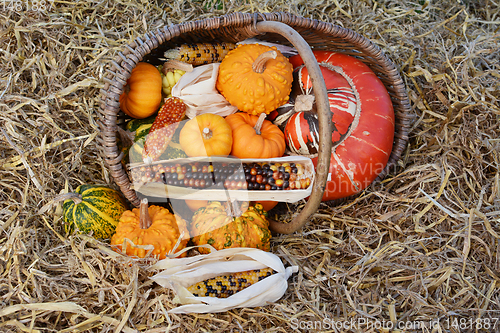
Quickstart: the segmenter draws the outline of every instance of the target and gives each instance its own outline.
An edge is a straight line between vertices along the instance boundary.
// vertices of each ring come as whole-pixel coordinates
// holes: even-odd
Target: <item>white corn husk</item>
[[[172,96],[182,99],[186,106],[186,116],[191,119],[201,114],[207,113],[211,113],[223,116],[229,115],[238,111],[237,107],[231,105],[217,89],[216,84],[220,62],[195,67],[192,72],[186,72],[173,87],[171,91]]]
[[[244,40],[237,43],[237,45],[240,44],[258,44],[265,45],[271,47],[275,47],[286,57],[290,57],[298,54],[298,51],[293,47],[288,46],[276,43],[268,42],[260,40],[257,38],[249,38]]]
[[[235,308],[264,306],[274,302],[282,297],[288,286],[287,280],[290,275],[298,271],[298,266],[292,266],[285,268],[279,257],[272,253],[252,248],[231,248],[218,251],[212,248],[212,253],[184,258],[169,258],[158,261],[151,269],[164,270],[150,278],[163,287],[174,289],[176,296],[173,301],[182,305],[167,312],[174,313],[208,313],[223,312]],[[257,269],[264,269],[270,267],[278,273],[269,276],[227,298],[207,297],[197,297],[187,290],[188,287],[201,281],[221,275]]]

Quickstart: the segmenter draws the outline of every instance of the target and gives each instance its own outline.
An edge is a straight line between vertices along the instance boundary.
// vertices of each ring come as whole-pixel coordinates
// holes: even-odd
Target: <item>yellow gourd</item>
[[[197,116],[186,122],[180,133],[179,140],[181,146],[185,153],[190,157],[199,156],[227,156],[231,151],[233,139],[231,127],[227,123],[223,117],[215,114],[206,113]]]

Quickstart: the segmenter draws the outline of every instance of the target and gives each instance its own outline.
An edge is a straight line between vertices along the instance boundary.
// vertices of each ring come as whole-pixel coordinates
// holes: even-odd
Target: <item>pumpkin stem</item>
[[[152,225],[152,221],[149,214],[148,207],[148,202],[147,198],[145,198],[141,200],[140,207],[140,216],[139,214],[140,222],[139,227],[142,229],[147,229]]]
[[[261,128],[265,119],[267,116],[267,114],[265,113],[261,113],[254,127],[254,129],[258,135],[261,135]]]
[[[205,127],[202,132],[202,136],[204,140],[208,140],[211,139],[213,134],[210,128],[206,127]]]
[[[276,59],[278,53],[274,50],[270,50],[263,53],[258,56],[254,62],[252,66],[253,71],[257,73],[263,73],[266,68],[266,64],[268,60],[272,59]]]

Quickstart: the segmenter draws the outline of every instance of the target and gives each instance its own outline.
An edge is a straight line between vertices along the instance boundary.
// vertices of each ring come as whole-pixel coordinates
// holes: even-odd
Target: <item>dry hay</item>
[[[500,305],[500,185],[499,86],[500,4],[495,0],[455,1],[298,1],[222,1],[115,2],[114,1],[52,2],[45,13],[27,10],[28,2],[19,2],[16,7],[0,8],[0,44],[2,55],[0,82],[0,332],[99,332],[116,331],[131,332],[202,331],[287,332],[299,326],[298,331],[325,331],[328,325],[361,318],[373,326],[332,328],[332,331],[376,332],[376,323],[400,322],[411,331],[428,331],[409,327],[413,324],[440,319],[439,332],[467,332],[476,319],[498,324],[491,331],[499,331]],[[82,183],[113,184],[97,149],[96,134],[97,98],[105,65],[123,45],[157,27],[239,11],[250,12],[259,11],[284,11],[349,27],[376,42],[400,68],[410,96],[415,117],[409,145],[396,170],[380,184],[362,194],[356,199],[334,208],[324,204],[302,232],[274,238],[272,250],[287,264],[299,264],[301,270],[290,278],[288,291],[276,304],[254,309],[240,309],[216,315],[168,315],[173,294],[149,281],[148,262],[128,266],[105,244],[87,236],[65,235],[60,207],[40,215],[38,209],[59,193],[73,190]]]

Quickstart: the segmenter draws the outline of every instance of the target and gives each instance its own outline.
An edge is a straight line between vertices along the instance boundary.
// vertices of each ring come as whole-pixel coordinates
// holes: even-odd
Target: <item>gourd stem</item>
[[[140,207],[140,216],[139,214],[140,222],[139,227],[142,229],[147,229],[152,225],[152,221],[149,214],[148,207],[148,200],[145,198],[141,200]]]
[[[258,135],[261,135],[261,128],[265,119],[267,116],[267,114],[265,113],[261,113],[254,127],[254,129]]]
[[[298,95],[295,100],[294,111],[297,112],[306,112],[313,111],[313,106],[315,101],[315,97],[314,95],[302,94],[303,95]]]
[[[65,193],[59,194],[56,196],[49,202],[42,207],[37,213],[38,214],[42,214],[44,213],[57,203],[63,201],[70,199],[77,205],[84,201],[83,200],[81,194],[76,193],[72,192],[68,192],[70,193]]]
[[[131,132],[124,129],[119,126],[117,126],[117,132],[123,144],[127,146],[131,146],[136,142],[134,142],[136,131]]]
[[[232,200],[228,198],[228,199],[225,206],[226,214],[229,216],[234,217],[238,217],[242,215],[242,210],[240,206],[240,203],[236,200]]]
[[[202,136],[204,140],[208,140],[211,139],[213,134],[210,128],[206,127],[205,127],[202,132]]]
[[[272,59],[276,59],[277,55],[277,51],[271,50],[263,53],[258,56],[254,62],[252,66],[252,70],[257,73],[263,73],[266,68],[266,64],[268,60]]]
[[[83,202],[82,196],[80,194],[76,194],[76,195],[71,197],[71,200],[77,205]]]

